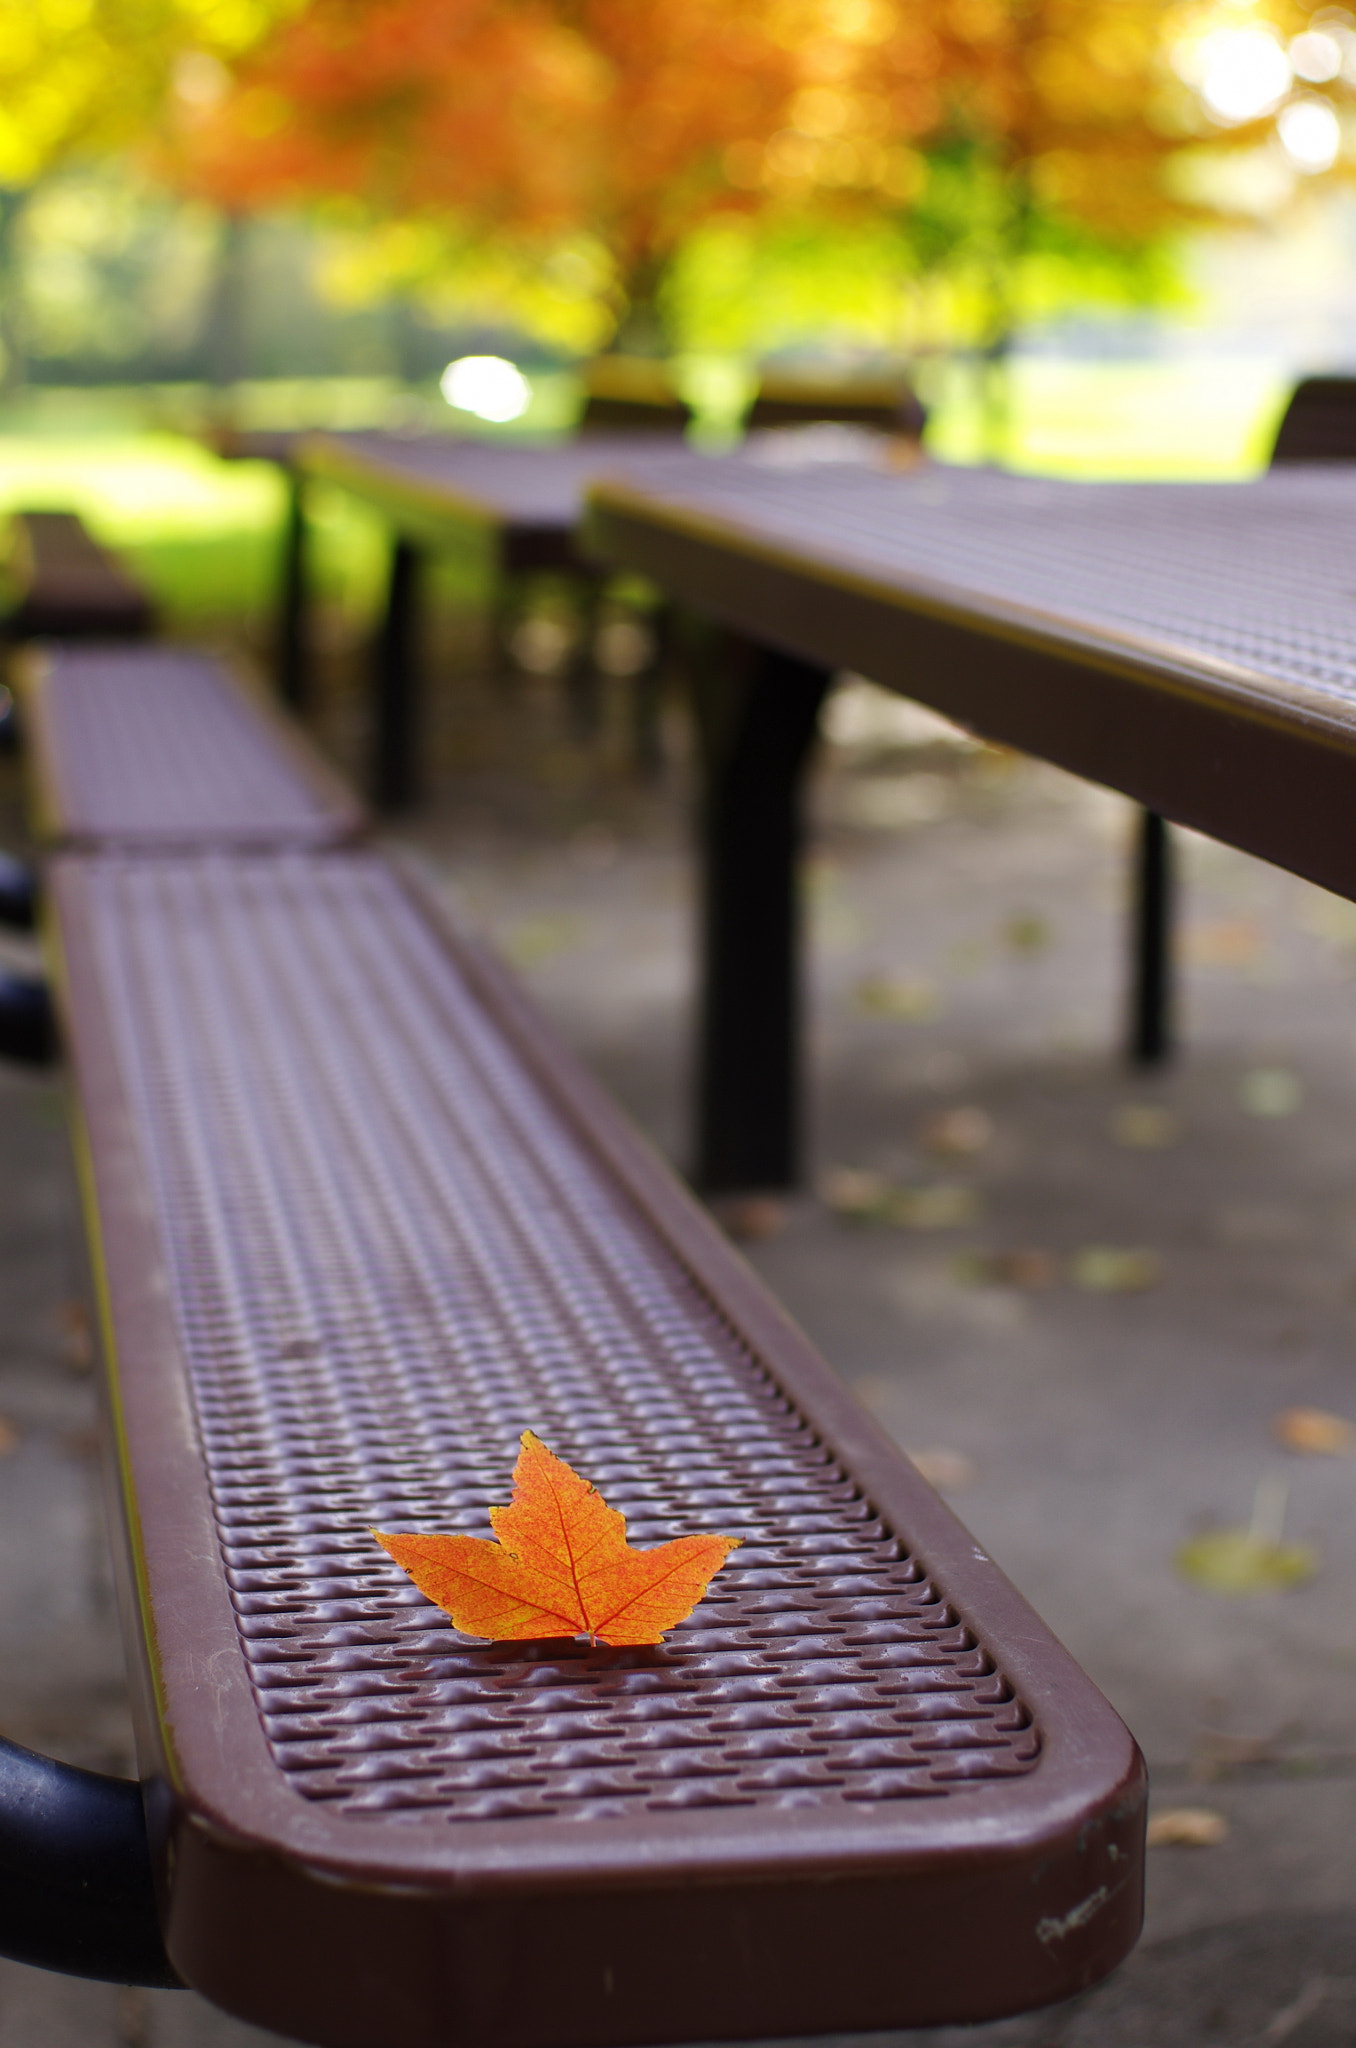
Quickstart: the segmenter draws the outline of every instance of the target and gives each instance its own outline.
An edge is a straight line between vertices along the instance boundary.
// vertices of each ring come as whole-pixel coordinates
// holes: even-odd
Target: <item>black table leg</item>
[[[651,648],[643,665],[632,680],[632,757],[637,772],[646,779],[657,777],[665,765],[661,721],[663,685],[673,642],[673,614],[671,605],[662,602],[650,616]]]
[[[288,493],[282,564],[277,655],[277,681],[281,698],[294,712],[303,710],[308,695],[306,617],[306,553],[305,484],[299,471],[290,467],[283,472]]]
[[[1132,1063],[1145,1066],[1163,1063],[1172,1053],[1172,932],[1173,894],[1172,849],[1169,826],[1161,816],[1147,809],[1141,812],[1135,875],[1134,929],[1129,1054]]]
[[[701,1011],[698,1030],[698,1097],[697,1184],[708,1193],[794,1186],[799,1172],[799,924],[797,890],[802,775],[830,674],[817,666],[730,638],[694,665],[693,683],[705,770],[701,831],[702,883]]]
[[[400,537],[393,544],[385,612],[375,642],[373,668],[373,725],[371,767],[371,796],[377,808],[386,812],[411,805],[417,793],[417,733],[418,715],[417,628],[418,583],[422,559],[419,549]]]
[[[597,632],[606,579],[583,571],[578,578],[578,608],[577,635],[566,664],[564,683],[571,737],[577,742],[588,743],[597,737],[601,724],[601,681],[596,660]]]

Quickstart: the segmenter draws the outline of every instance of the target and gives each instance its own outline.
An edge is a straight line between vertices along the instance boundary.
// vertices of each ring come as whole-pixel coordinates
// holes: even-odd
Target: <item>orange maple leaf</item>
[[[499,1640],[525,1640],[586,1634],[592,1642],[618,1646],[654,1644],[692,1612],[738,1539],[714,1535],[684,1536],[649,1550],[636,1550],[627,1542],[625,1517],[530,1431],[523,1432],[511,1503],[488,1511],[496,1540],[436,1533],[373,1534],[426,1596],[444,1609],[463,1633]]]

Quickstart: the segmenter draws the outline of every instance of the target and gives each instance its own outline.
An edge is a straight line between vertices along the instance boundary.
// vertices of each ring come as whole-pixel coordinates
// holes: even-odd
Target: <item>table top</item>
[[[469,528],[506,541],[509,553],[537,554],[563,563],[576,561],[573,541],[587,485],[600,475],[642,475],[670,444],[669,436],[643,432],[593,433],[571,441],[545,445],[424,434],[406,436],[384,433],[309,436],[298,445],[297,459],[304,472],[338,484],[384,510],[401,528],[431,542]]]
[[[1084,484],[931,466],[900,476],[860,463],[792,469],[745,457],[735,461],[653,458],[645,476],[604,481],[591,491],[589,541],[609,561],[653,575],[669,592],[749,636],[827,666],[856,669],[987,734],[1117,788],[1174,817],[1348,893],[1356,893],[1356,852],[1337,830],[1356,795],[1356,471],[1329,466],[1281,470],[1248,484]]]

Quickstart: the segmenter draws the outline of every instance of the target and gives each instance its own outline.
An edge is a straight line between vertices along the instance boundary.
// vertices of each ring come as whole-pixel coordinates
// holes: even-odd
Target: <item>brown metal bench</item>
[[[123,1538],[119,1560],[150,1846],[167,1957],[182,1979],[243,2018],[337,2048],[460,2043],[529,2048],[747,2038],[980,2020],[1070,1995],[1116,1964],[1138,1932],[1143,1846],[1143,1764],[1119,1720],[980,1548],[830,1374],[701,1212],[545,1028],[506,976],[405,874],[363,849],[151,849],[122,822],[115,845],[57,854],[49,865],[65,1030],[74,1066]],[[625,1510],[638,1543],[710,1527],[745,1539],[704,1604],[657,1649],[593,1651],[580,1642],[487,1645],[459,1636],[376,1547],[371,1527],[481,1529],[530,1426]],[[91,1974],[166,1973],[148,1933],[115,1930],[69,1899],[62,1929]],[[119,1787],[67,1773],[58,1787],[70,1812],[97,1807],[145,1890],[145,1855]],[[0,1931],[32,1906],[5,1866],[14,1794],[51,1767],[0,1746]]]
[[[34,510],[15,513],[9,573],[18,590],[18,601],[3,621],[3,631],[11,641],[50,636],[89,638],[138,638],[154,627],[154,608],[148,593],[119,560],[93,538],[78,515],[66,511]]]
[[[34,833],[47,844],[164,848],[210,844],[226,847],[325,846],[352,838],[364,828],[364,814],[356,799],[264,695],[251,689],[219,658],[176,647],[56,646],[23,657],[18,676],[32,763],[31,789]]]
[[[33,826],[38,839],[51,845],[126,845],[161,849],[208,840],[233,847],[335,845],[360,833],[365,821],[359,804],[264,697],[247,689],[221,661],[178,648],[104,646],[54,646],[22,655],[14,670],[31,742]],[[7,969],[0,971],[0,1056],[43,1065],[57,1052],[48,988],[41,980]],[[22,927],[35,921],[36,880],[19,862],[0,856],[0,921]]]

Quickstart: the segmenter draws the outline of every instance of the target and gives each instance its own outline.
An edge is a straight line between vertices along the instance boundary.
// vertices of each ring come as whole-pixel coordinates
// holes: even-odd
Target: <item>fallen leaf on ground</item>
[[[1146,1845],[1151,1848],[1169,1846],[1200,1848],[1217,1845],[1227,1838],[1229,1827],[1225,1816],[1208,1808],[1178,1808],[1161,1810],[1149,1819],[1146,1834]]]
[[[909,1451],[907,1455],[917,1471],[932,1485],[940,1489],[961,1488],[973,1482],[976,1476],[976,1468],[972,1460],[963,1454],[946,1448],[936,1447]]]
[[[1297,1406],[1278,1411],[1271,1422],[1272,1435],[1286,1448],[1297,1452],[1316,1455],[1349,1455],[1356,1450],[1356,1423],[1334,1413],[1313,1407]]]
[[[544,916],[523,921],[508,932],[502,941],[503,948],[513,963],[521,969],[528,969],[576,946],[582,938],[582,927],[577,919],[567,916]]]
[[[844,788],[841,801],[846,821],[861,830],[891,832],[933,822],[946,815],[954,800],[950,783],[938,774],[913,772],[900,775],[866,775],[853,780]]]
[[[1171,1110],[1159,1104],[1124,1104],[1114,1113],[1111,1126],[1112,1136],[1117,1143],[1132,1149],[1162,1149],[1175,1144],[1180,1134],[1177,1118]]]
[[[1314,1547],[1282,1540],[1289,1482],[1279,1472],[1265,1473],[1256,1488],[1252,1518],[1247,1526],[1210,1530],[1188,1540],[1177,1552],[1175,1562],[1181,1575],[1206,1589],[1228,1595],[1249,1595],[1303,1585],[1315,1574],[1319,1559]]]
[[[825,1206],[835,1213],[851,1220],[868,1221],[880,1219],[892,1190],[885,1176],[874,1170],[835,1166],[824,1175],[820,1184],[820,1194]]]
[[[891,1225],[902,1228],[926,1230],[964,1227],[976,1219],[980,1205],[976,1191],[962,1185],[947,1183],[908,1188],[891,1183],[885,1176],[871,1169],[835,1168],[823,1177],[820,1193],[827,1207],[847,1220]]]
[[[940,1183],[932,1186],[896,1189],[892,1191],[886,1207],[884,1220],[901,1228],[921,1230],[941,1230],[967,1227],[980,1213],[980,1198],[974,1189],[954,1183]]]
[[[1194,1583],[1216,1593],[1243,1596],[1302,1585],[1313,1577],[1319,1559],[1311,1546],[1270,1542],[1256,1537],[1249,1527],[1217,1529],[1193,1538],[1179,1548],[1175,1562],[1180,1573]]]
[[[20,1434],[17,1428],[5,1418],[0,1417],[0,1457],[8,1456],[18,1449],[20,1441]]]
[[[1157,1283],[1160,1269],[1157,1254],[1147,1249],[1095,1245],[1084,1247],[1075,1254],[1071,1263],[1070,1273],[1075,1285],[1088,1291],[1103,1292],[1133,1292],[1146,1290]]]
[[[1240,1101],[1244,1111],[1253,1116],[1276,1118],[1294,1113],[1300,1106],[1303,1094],[1302,1084],[1298,1076],[1289,1069],[1269,1066],[1252,1070],[1244,1075],[1240,1084]]]
[[[965,1105],[939,1112],[928,1121],[921,1134],[921,1142],[928,1151],[943,1157],[963,1157],[975,1155],[988,1145],[993,1135],[993,1121],[983,1109],[972,1105]]]
[[[711,1202],[712,1213],[728,1236],[738,1242],[758,1243],[768,1241],[779,1235],[785,1227],[787,1218],[786,1204],[776,1197],[751,1195],[719,1198]]]
[[[1038,1248],[1026,1248],[1005,1252],[969,1252],[959,1255],[952,1268],[956,1278],[967,1284],[1008,1286],[1024,1290],[1040,1290],[1056,1284],[1060,1276],[1059,1262],[1053,1254]]]
[[[68,1364],[76,1371],[88,1371],[93,1363],[93,1342],[89,1315],[84,1302],[76,1300],[63,1304],[60,1314],[61,1334]]]
[[[857,1007],[866,1013],[906,1021],[921,1021],[936,1014],[940,1006],[940,995],[935,983],[925,979],[875,975],[862,978],[855,986],[854,997]]]
[[[1003,928],[1003,935],[1006,942],[1013,951],[1030,954],[1044,950],[1051,943],[1052,931],[1047,920],[1036,913],[1021,913],[1009,919]]]
[[[530,1431],[523,1432],[511,1503],[488,1511],[495,1539],[436,1533],[372,1534],[428,1598],[444,1609],[461,1632],[497,1641],[584,1636],[614,1646],[654,1644],[691,1613],[739,1539],[716,1535],[685,1536],[644,1551],[628,1544],[624,1516]]]
[[[1264,948],[1264,937],[1258,926],[1246,920],[1233,919],[1199,923],[1187,927],[1182,938],[1184,956],[1194,964],[1237,967],[1250,965],[1259,958]]]

